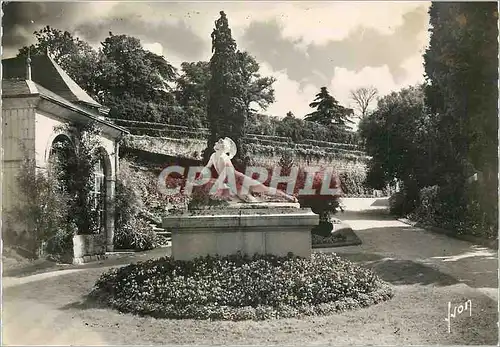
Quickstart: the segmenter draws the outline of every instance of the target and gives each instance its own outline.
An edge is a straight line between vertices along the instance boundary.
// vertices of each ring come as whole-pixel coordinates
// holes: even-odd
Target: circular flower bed
[[[247,257],[240,254],[226,257],[207,257],[189,261],[176,261],[168,257],[147,261],[108,271],[102,275],[95,285],[90,297],[105,305],[124,312],[163,318],[183,319],[256,320],[326,314],[371,305],[391,298],[393,294],[391,288],[370,270],[355,265],[333,254],[317,253],[310,259],[299,258],[291,255],[287,257],[261,256]]]
[[[333,244],[346,241],[346,236],[342,234],[326,236],[326,237],[320,235],[312,234],[312,243],[313,245],[318,244]]]

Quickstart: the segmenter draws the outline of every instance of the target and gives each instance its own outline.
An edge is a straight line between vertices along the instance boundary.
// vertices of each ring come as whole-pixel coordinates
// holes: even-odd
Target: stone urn
[[[299,196],[298,198],[301,208],[310,208],[312,212],[319,215],[319,224],[312,229],[311,233],[326,237],[331,235],[333,228],[332,216],[337,212],[340,206],[340,196],[336,195],[331,196],[319,195],[306,195],[304,196]]]

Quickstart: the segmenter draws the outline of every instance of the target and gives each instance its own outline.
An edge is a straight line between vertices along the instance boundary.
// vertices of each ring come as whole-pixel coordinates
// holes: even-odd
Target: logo
[[[269,168],[252,166],[247,168],[245,174],[236,171],[232,166],[228,166],[219,176],[214,178],[210,169],[200,166],[184,167],[175,165],[165,167],[158,178],[158,186],[161,193],[167,195],[183,194],[189,197],[193,192],[193,187],[211,185],[209,194],[216,194],[221,190],[228,190],[233,193],[246,195],[253,191],[261,191],[265,188],[266,192],[272,195],[276,195],[282,190],[288,194],[303,196],[312,196],[316,195],[327,196],[341,196],[340,180],[334,171],[317,167],[309,167],[299,170],[295,168],[285,170],[280,167]]]

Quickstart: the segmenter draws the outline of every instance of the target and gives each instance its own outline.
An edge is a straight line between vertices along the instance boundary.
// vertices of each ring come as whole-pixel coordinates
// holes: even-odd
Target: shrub
[[[496,216],[497,211],[493,204],[485,202],[480,185],[476,183],[472,183],[462,188],[464,191],[461,195],[462,199],[457,198],[458,194],[456,188],[448,186],[441,187],[437,186],[425,187],[420,192],[420,199],[419,204],[412,215],[415,220],[426,225],[441,227],[460,234],[466,234],[493,239],[497,236],[498,224]]]
[[[189,210],[193,210],[201,208],[222,206],[226,206],[228,203],[228,196],[216,196],[210,193],[213,187],[214,181],[208,183],[201,186],[194,186],[188,202],[187,206]],[[225,194],[229,193],[226,189]]]
[[[487,187],[476,182],[469,184],[466,188],[467,204],[464,221],[464,227],[458,229],[462,232],[466,232],[473,235],[493,239],[498,237],[498,201],[496,201],[496,194],[486,191]]]
[[[132,249],[141,251],[153,249],[159,246],[159,239],[152,227],[147,221],[139,217],[135,217],[127,222],[125,225],[115,230],[114,239],[114,244],[117,249]]]
[[[157,247],[159,242],[158,238],[152,227],[147,220],[147,214],[142,214],[145,205],[143,200],[147,192],[145,193],[147,182],[142,176],[133,171],[130,164],[127,160],[122,160],[120,164],[120,173],[117,180],[115,199],[115,225],[114,244],[117,249],[149,250]]]
[[[282,152],[278,165],[282,168],[282,174],[285,175],[289,175],[294,165],[294,155],[293,150],[287,150]]]
[[[339,175],[343,192],[346,196],[353,197],[363,196],[370,193],[370,189],[367,189],[365,184],[366,178],[366,171],[358,168],[342,171]]]
[[[375,275],[371,270],[357,266],[332,254],[313,254],[311,259],[298,258],[290,254],[288,257],[264,256],[257,255],[250,257],[239,254],[225,257],[209,257],[199,258],[192,261],[176,261],[168,257],[130,265],[104,273],[96,283],[89,297],[120,311],[161,318],[192,319],[244,320],[251,319],[258,320],[305,315],[326,314],[346,309],[370,305],[390,298],[393,294],[390,288]]]
[[[73,237],[77,232],[77,228],[74,223],[70,223],[64,227],[58,229],[52,237],[48,239],[45,249],[48,259],[59,262],[67,263],[71,263],[73,259]]]
[[[50,170],[46,172],[37,171],[35,160],[30,158],[26,155],[16,179],[19,192],[17,196],[19,203],[15,205],[9,213],[9,218],[12,237],[7,238],[16,245],[23,248],[29,252],[35,257],[43,254],[42,245],[66,227],[68,215],[68,204],[69,198],[62,190],[55,174]],[[22,233],[16,238],[17,227],[22,229]]]
[[[419,195],[419,204],[415,210],[413,214],[413,218],[422,223],[435,226],[440,224],[440,216],[442,209],[440,201],[439,191],[439,187],[436,185],[433,186],[425,187],[420,190]]]
[[[119,230],[123,228],[135,218],[143,208],[143,204],[138,179],[131,169],[130,164],[127,160],[120,160],[120,171],[117,178],[115,190],[115,229]]]
[[[397,192],[390,196],[389,201],[389,207],[390,213],[397,216],[401,216],[405,214],[405,197],[404,193],[400,191],[401,192]]]
[[[335,235],[331,235],[331,231],[329,236],[324,236],[319,235],[315,234],[312,234],[312,243],[313,245],[318,244],[334,244],[340,242],[346,241],[346,236],[344,235],[339,234]]]

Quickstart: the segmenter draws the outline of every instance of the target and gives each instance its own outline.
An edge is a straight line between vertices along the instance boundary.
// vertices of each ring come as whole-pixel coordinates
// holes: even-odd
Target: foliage
[[[482,3],[479,7],[466,3],[450,3],[442,4],[434,3],[429,10],[432,28],[430,46],[424,54],[426,74],[431,84],[427,90],[427,102],[432,112],[441,114],[439,124],[442,135],[440,143],[443,147],[440,154],[441,166],[445,172],[450,165],[459,166],[463,164],[463,159],[467,159],[478,170],[483,171],[487,168],[496,172],[497,158],[497,128],[498,124],[497,111],[498,90],[497,86],[498,72],[498,49],[497,44],[498,28],[497,24],[498,18],[497,6],[492,3]],[[445,42],[452,42],[455,44],[442,44]]]
[[[282,153],[278,163],[278,165],[281,169],[281,174],[284,175],[289,175],[294,165],[294,152],[291,150],[287,150]]]
[[[103,41],[99,50],[94,50],[88,43],[77,38],[67,31],[62,31],[48,26],[34,33],[38,43],[29,47],[24,47],[20,49],[18,56],[26,56],[29,50],[31,55],[45,54],[47,49],[54,58],[75,82],[93,97],[103,104],[110,108],[110,115],[117,118],[162,121],[167,113],[172,113],[173,109],[166,108],[174,103],[175,99],[169,83],[174,81],[177,76],[176,69],[162,57],[144,49],[137,38],[124,35],[113,35],[112,33]]]
[[[424,55],[427,83],[424,88],[404,90],[386,97],[379,101],[378,109],[359,125],[369,155],[373,156],[367,180],[373,185],[377,181],[386,183],[395,177],[403,181],[403,191],[392,198],[392,209],[402,215],[413,211],[412,216],[422,222],[453,230],[458,233],[467,233],[494,238],[498,225],[498,160],[497,156],[498,140],[497,130],[498,70],[497,20],[498,16],[497,6],[489,2],[476,6],[466,3],[432,3],[430,10],[431,38],[429,47]],[[467,181],[474,174],[481,178],[476,182]]]
[[[392,93],[380,99],[376,110],[361,121],[359,125],[360,135],[364,138],[367,152],[372,158],[369,163],[369,169],[366,182],[376,189],[380,189],[392,182],[395,178],[403,182],[404,195],[411,201],[417,201],[419,189],[432,183],[435,179],[434,163],[431,156],[437,151],[434,140],[437,136],[437,129],[433,127],[435,119],[427,113],[424,104],[424,96],[422,86],[404,88],[398,93]]]
[[[341,142],[344,144],[352,143],[353,147],[357,145],[359,141],[358,136],[355,132],[347,131],[338,131],[327,126],[314,122],[308,121],[295,117],[290,110],[286,116],[281,119],[277,117],[269,116],[258,114],[249,114],[248,134],[252,134],[252,136],[265,136],[283,139],[288,142],[305,142],[309,141],[332,142]]]
[[[280,121],[277,117],[269,116],[263,114],[257,113],[250,113],[248,116],[248,123],[247,127],[248,131],[247,132],[248,134],[269,135],[273,136],[276,135],[276,129]]]
[[[285,117],[279,123],[277,127],[276,131],[279,136],[288,137],[294,142],[300,142],[304,137],[303,133],[302,128],[304,121],[295,117],[290,110]]]
[[[484,192],[484,188],[478,182],[470,184],[466,187],[465,194],[467,198],[464,222],[458,229],[459,233],[468,233],[477,236],[492,239],[498,238],[498,205],[491,201],[489,196]]]
[[[79,124],[74,126],[66,125],[60,127],[56,130],[69,134],[71,141],[66,141],[58,143],[56,159],[54,163],[57,167],[58,175],[58,179],[61,180],[63,189],[69,195],[69,211],[70,219],[76,226],[79,234],[88,234],[99,233],[99,212],[100,206],[106,202],[102,198],[96,202],[92,193],[94,189],[94,178],[95,168],[101,159],[101,154],[99,151],[100,142],[99,137],[100,131],[95,122],[84,125]]]
[[[306,115],[305,119],[306,121],[315,122],[329,127],[337,131],[344,131],[348,124],[349,123],[354,123],[348,118],[353,115],[353,110],[341,106],[335,98],[330,95],[326,87],[322,87],[320,92],[316,96],[313,102],[309,106],[312,108],[316,108],[316,111]]]
[[[187,206],[190,211],[207,208],[219,206],[227,206],[227,198],[223,196],[214,196],[211,192],[213,185],[209,183],[201,186],[197,186],[193,187],[193,191],[189,197],[189,201]]]
[[[73,223],[63,223],[61,227],[57,229],[54,235],[46,240],[46,244],[45,251],[48,258],[54,261],[58,262],[67,263],[71,263],[73,259],[73,237],[77,232],[77,226]]]
[[[124,158],[120,159],[120,171],[117,179],[115,199],[115,235],[114,242],[116,248],[127,249],[145,250],[154,248],[158,246],[160,241],[150,224],[158,223],[165,212],[170,200],[159,193],[156,172],[134,167],[132,160]]]
[[[433,186],[425,187],[420,190],[419,198],[419,204],[413,213],[413,218],[422,223],[433,226],[434,225],[442,225],[442,221],[440,219],[440,214],[443,213],[441,204],[439,200],[439,186],[435,185]]]
[[[365,185],[366,179],[366,174],[365,170],[356,169],[345,170],[340,172],[339,175],[342,190],[345,195],[350,197],[363,196],[368,194],[372,191]]]
[[[239,64],[240,72],[244,89],[243,96],[242,96],[245,107],[247,117],[252,114],[254,114],[258,111],[252,108],[253,104],[257,106],[262,110],[266,110],[268,106],[275,101],[274,91],[272,84],[277,80],[273,77],[262,77],[259,73],[260,66],[253,56],[244,51],[237,51],[236,53]]]
[[[498,230],[498,154],[498,114],[497,110],[498,98],[498,9],[495,3],[483,3],[476,6],[468,3],[433,3],[430,9],[431,38],[429,47],[424,56],[424,62],[428,83],[426,90],[426,104],[432,113],[436,115],[439,135],[436,142],[439,149],[436,153],[436,181],[442,192],[448,192],[453,200],[449,201],[445,219],[459,229],[463,229],[465,224],[484,225],[484,235],[490,234],[487,230]],[[482,173],[482,181],[477,186],[469,187],[465,182],[468,177],[477,172]]]
[[[312,234],[312,244],[315,245],[334,245],[340,242],[345,242],[347,238],[346,237],[345,235],[340,234],[324,236],[319,235],[315,234]]]
[[[181,64],[182,74],[177,80],[176,96],[179,104],[185,108],[189,108],[193,113],[192,117],[199,118],[204,125],[209,126],[206,116],[208,104],[208,97],[210,90],[211,70],[209,62],[200,61],[191,63],[185,62]],[[259,65],[253,56],[246,52],[238,51],[236,52],[243,91],[241,97],[245,106],[246,117],[250,117],[256,114],[256,110],[252,107],[258,106],[261,110],[265,110],[274,100],[274,90],[271,85],[276,81],[273,77],[262,77],[259,73]]]
[[[210,62],[198,61],[200,62],[183,62],[181,65],[181,70],[182,72],[176,82],[177,86],[175,91],[176,99],[180,106],[193,108],[194,117],[200,119],[200,123],[204,126],[208,126],[207,115],[206,117],[209,90],[210,74]]]
[[[115,192],[115,230],[118,231],[127,227],[139,214],[144,207],[141,195],[141,191],[139,186],[141,182],[139,179],[133,172],[128,161],[124,159],[119,162],[120,168],[116,183]]]
[[[230,102],[233,115],[239,114],[232,122],[220,122],[225,127],[237,133],[243,123],[248,130],[260,134],[288,136],[294,141],[309,139],[334,142],[357,143],[359,140],[354,132],[341,131],[313,122],[306,122],[298,118],[292,121],[287,117],[281,119],[256,113],[266,109],[275,99],[273,87],[275,79],[269,76],[262,76],[259,72],[259,64],[249,52],[237,51],[224,15],[219,21],[213,36],[214,52],[214,59],[218,60],[219,76],[226,76],[218,79],[212,88],[212,62],[183,62],[181,66],[181,74],[163,57],[145,50],[138,39],[130,36],[109,34],[104,40],[99,49],[92,48],[87,42],[75,37],[69,32],[47,27],[34,33],[38,43],[20,49],[19,56],[26,56],[29,50],[31,55],[44,54],[47,47],[58,64],[90,95],[109,108],[109,116],[115,119],[135,120],[184,125],[192,129],[211,126],[207,115],[210,90],[215,88],[212,94],[226,95],[226,101]],[[212,113],[219,114],[218,104],[215,100]],[[231,57],[228,64],[223,65],[228,53]],[[221,90],[221,83],[225,85],[226,91]]]
[[[351,99],[355,102],[357,108],[360,114],[360,117],[363,118],[367,115],[370,104],[377,98],[378,90],[372,86],[367,87],[361,87],[351,91],[350,94]]]
[[[495,223],[495,218],[492,212],[483,207],[488,205],[480,203],[484,196],[482,195],[480,186],[476,183],[462,188],[465,192],[465,198],[460,190],[437,186],[425,187],[420,191],[420,201],[418,206],[410,215],[411,218],[425,225],[432,226],[437,226],[452,230],[459,234],[466,234],[493,239],[498,236],[498,230],[494,229]],[[462,201],[456,201],[457,198],[462,198]],[[489,207],[493,209],[496,207],[490,205]]]
[[[318,150],[316,151],[325,150],[326,152],[339,153],[343,152],[361,155],[365,154],[360,147],[354,144],[322,141],[310,139],[304,139],[300,141],[293,141],[291,137],[266,135],[249,132],[244,138],[244,142],[247,144],[269,145],[282,147],[285,145],[289,148],[296,148]],[[171,139],[182,139],[187,141],[190,139],[206,139],[209,135],[208,129],[204,128],[193,129],[192,127],[152,122],[141,122],[129,120],[117,119],[112,120],[118,125],[125,126],[133,135],[147,135],[157,137],[167,137]],[[308,122],[307,124],[316,124]],[[298,128],[303,127],[300,124]]]
[[[389,201],[389,209],[390,213],[396,216],[403,216],[410,211],[405,207],[406,198],[403,192],[399,191],[401,192],[397,192],[390,196]]]
[[[115,229],[114,240],[114,244],[117,249],[132,249],[141,251],[153,249],[159,246],[159,239],[152,227],[147,221],[137,216],[136,216],[127,220],[126,224]]]
[[[169,96],[165,93],[169,88],[167,82],[173,81],[176,76],[176,71],[168,62],[161,57],[144,49],[139,39],[124,35],[114,35],[110,32],[108,36],[102,44],[101,50],[100,73],[99,80],[103,92],[100,96],[101,101],[105,102],[109,97],[119,97],[127,94],[144,102],[152,102],[161,103],[166,101]]]
[[[100,88],[99,101],[111,108],[110,114],[118,118],[148,120],[161,120],[159,116],[153,117],[148,114],[161,114],[166,113],[165,107],[173,102],[174,98],[168,83],[174,81],[177,75],[175,68],[167,62],[164,58],[146,50],[142,46],[140,41],[136,38],[124,35],[114,35],[110,32],[108,37],[103,41],[100,51],[100,60],[98,66],[99,72],[97,79]],[[131,112],[125,112],[132,106]],[[120,112],[115,109],[119,108]]]
[[[37,170],[35,161],[26,154],[20,168],[17,178],[17,184],[19,191],[18,197],[18,202],[9,213],[11,230],[14,234],[4,235],[4,239],[24,248],[34,256],[38,255],[41,249],[43,243],[66,231],[68,212],[68,204],[69,198],[66,193],[62,190],[56,174],[51,170],[44,172]],[[18,238],[14,236],[17,231],[17,226],[26,231]],[[58,253],[59,250],[49,250],[49,251]]]
[[[47,26],[34,32],[37,43],[27,47],[23,47],[19,50],[18,57],[27,57],[29,53],[31,56],[46,54],[48,51],[54,59],[74,81],[88,93],[92,96],[96,97],[99,90],[96,84],[96,77],[95,70],[98,65],[99,59],[99,54],[86,42],[74,36],[68,31],[63,31]]]
[[[357,266],[332,254],[314,254],[311,259],[298,258],[291,255],[287,257],[264,256],[256,255],[251,257],[239,254],[225,257],[211,257],[199,258],[192,261],[176,261],[168,257],[127,266],[104,273],[96,283],[90,297],[121,311],[160,318],[230,320],[258,320],[293,317],[307,315],[322,315],[344,310],[371,305],[391,298],[393,293],[389,286],[383,282],[370,270]]]

